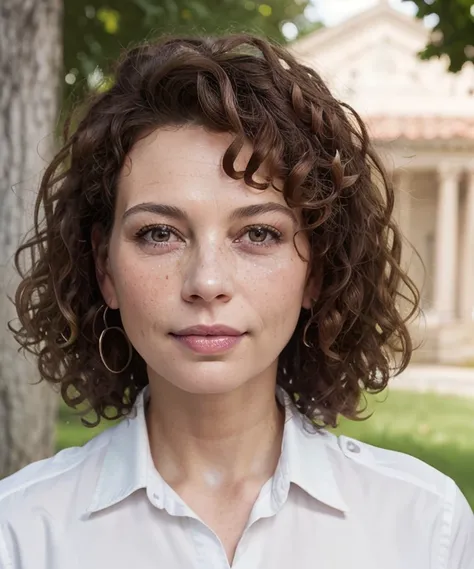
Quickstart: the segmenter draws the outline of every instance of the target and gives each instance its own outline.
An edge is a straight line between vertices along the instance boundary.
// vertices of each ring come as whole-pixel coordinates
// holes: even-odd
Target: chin
[[[229,393],[239,388],[249,381],[249,376],[240,369],[236,372],[236,367],[241,367],[239,364],[230,366],[227,362],[202,362],[201,365],[187,366],[187,370],[181,370],[177,373],[173,373],[168,376],[174,378],[170,382],[177,388],[191,394],[201,395],[208,394],[222,394]]]
[[[209,377],[202,378],[194,377],[192,381],[189,380],[180,382],[179,383],[175,381],[173,383],[176,387],[188,393],[198,395],[213,395],[229,393],[237,389],[247,382],[244,380],[231,382],[227,381],[222,376],[214,379]]]

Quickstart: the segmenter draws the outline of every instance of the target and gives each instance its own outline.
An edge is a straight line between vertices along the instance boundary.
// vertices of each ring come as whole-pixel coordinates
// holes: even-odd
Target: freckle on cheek
[[[167,276],[169,275],[166,275],[166,279],[167,281],[169,277]]]

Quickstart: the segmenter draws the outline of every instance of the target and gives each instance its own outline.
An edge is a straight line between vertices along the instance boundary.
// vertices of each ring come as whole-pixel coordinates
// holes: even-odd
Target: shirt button
[[[356,453],[360,453],[361,451],[361,449],[359,445],[352,441],[349,441],[347,444],[347,449],[351,452]]]

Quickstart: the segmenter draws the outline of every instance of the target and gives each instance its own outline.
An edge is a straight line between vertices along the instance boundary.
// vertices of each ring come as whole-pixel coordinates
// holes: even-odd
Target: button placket
[[[197,564],[200,569],[230,569],[227,557],[223,545],[218,537],[208,526],[198,519],[189,519],[191,526],[191,533],[194,541],[197,554]]]

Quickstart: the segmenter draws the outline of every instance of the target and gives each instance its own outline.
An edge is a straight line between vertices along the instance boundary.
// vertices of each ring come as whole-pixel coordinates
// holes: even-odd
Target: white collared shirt
[[[236,569],[291,569],[312,567],[330,569],[474,569],[474,517],[465,499],[453,481],[433,468],[410,456],[373,447],[343,436],[338,437],[326,432],[310,434],[296,411],[288,406],[281,457],[274,475],[262,488],[237,548],[232,567]],[[154,467],[149,447],[144,411],[143,391],[136,404],[137,414],[95,437],[83,447],[66,449],[51,458],[30,465],[0,483],[0,569],[190,569],[230,569],[225,552],[218,538],[165,482]]]

